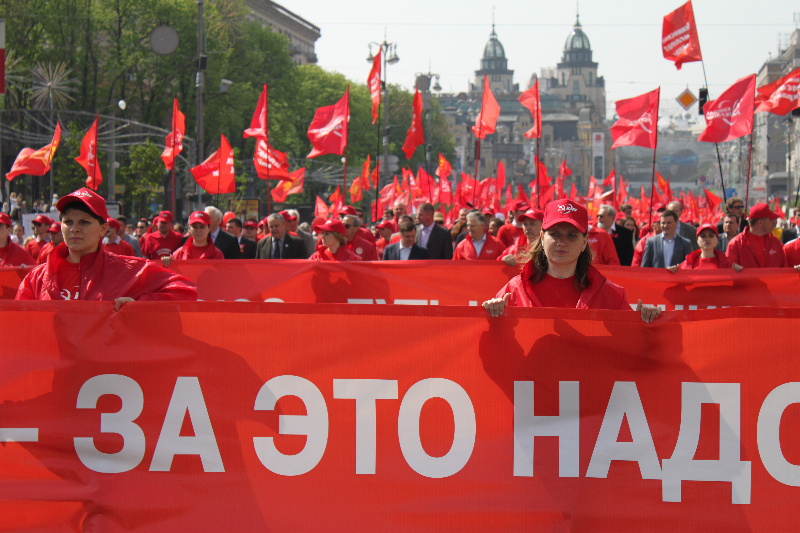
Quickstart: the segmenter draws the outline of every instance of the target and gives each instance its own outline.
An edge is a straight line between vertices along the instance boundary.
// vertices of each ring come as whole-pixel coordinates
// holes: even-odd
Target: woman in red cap
[[[64,242],[51,253],[46,262],[30,271],[20,285],[16,296],[16,300],[90,300],[115,301],[117,311],[124,302],[152,300],[197,300],[197,289],[191,281],[153,262],[134,257],[118,256],[104,251],[101,241],[107,230],[108,215],[104,199],[89,189],[82,188],[58,200],[56,207],[60,212]]]
[[[309,260],[336,261],[360,261],[360,257],[346,248],[346,229],[343,222],[339,220],[329,220],[323,224],[318,225],[313,228],[316,233],[321,236],[317,249],[311,256]]]
[[[493,316],[501,316],[507,306],[627,310],[631,309],[623,288],[607,279],[592,265],[592,252],[588,245],[588,214],[583,205],[564,199],[547,204],[540,237],[529,252],[529,259],[525,264],[521,274],[515,277],[499,291],[496,297],[483,303],[484,308]],[[656,306],[644,305],[639,301],[636,309],[644,322],[652,322],[661,312]]]
[[[12,226],[12,222],[8,214],[4,213],[0,213],[0,266],[9,267],[16,267],[32,265],[36,265],[36,261],[25,249],[11,241],[10,236],[10,230]]]
[[[190,238],[169,257],[163,257],[162,261],[166,267],[173,260],[202,259],[224,259],[223,252],[214,246],[212,240],[209,236],[210,215],[204,211],[195,211],[190,216],[188,221]]]
[[[724,269],[731,268],[737,272],[741,271],[743,267],[735,263],[731,262],[721,250],[715,249],[719,241],[716,225],[710,224],[703,224],[697,228],[696,232],[699,249],[690,253],[680,265],[674,265],[666,269],[674,273],[679,269]]]
[[[519,221],[522,225],[523,229],[523,233],[514,239],[514,243],[503,252],[497,260],[502,261],[510,266],[515,266],[520,255],[526,253],[529,249],[538,239],[541,232],[542,224],[544,216],[544,212],[540,210],[529,209],[524,213],[517,216],[515,220]]]

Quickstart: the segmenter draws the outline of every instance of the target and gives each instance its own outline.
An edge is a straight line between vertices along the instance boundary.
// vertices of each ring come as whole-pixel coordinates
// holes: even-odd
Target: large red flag
[[[439,152],[438,167],[435,173],[440,179],[449,179],[450,175],[452,171],[452,166],[443,155]]]
[[[271,179],[278,180],[284,180],[289,179],[289,172],[288,159],[286,154],[277,150],[270,146],[266,138],[259,137],[257,141],[256,148],[254,155],[254,164],[258,177],[263,180]]]
[[[453,203],[453,198],[451,186],[449,178],[444,178],[440,177],[439,184],[439,203],[449,205]]]
[[[602,185],[605,187],[609,186],[613,186],[615,181],[615,170],[613,167],[612,170],[608,176],[603,180]]]
[[[381,101],[381,51],[380,49],[373,59],[373,64],[367,80],[367,85],[369,89],[372,103],[372,122],[374,125],[378,117],[378,112]]]
[[[506,184],[506,175],[505,166],[502,161],[498,161],[497,176],[497,181],[496,183],[498,200]]]
[[[752,133],[754,108],[756,75],[752,74],[738,80],[713,101],[709,101],[704,107],[704,115],[707,125],[698,138],[699,141],[718,143],[738,138]]]
[[[768,112],[780,115],[786,115],[791,111],[800,107],[800,67],[772,83],[758,88],[757,105],[755,112]]]
[[[633,98],[616,101],[615,105],[619,119],[610,129],[614,142],[612,149],[621,146],[638,146],[655,149],[657,144],[657,126],[660,88]]]
[[[709,216],[713,213],[720,204],[722,200],[717,196],[709,191],[705,188],[703,188],[705,194],[707,207]]]
[[[183,147],[182,143],[185,132],[185,116],[179,109],[179,103],[176,97],[173,104],[172,119],[172,129],[165,139],[165,148],[161,155],[161,157],[165,164],[167,170],[173,169],[175,160],[178,154],[182,151]]]
[[[413,98],[412,107],[412,121],[407,133],[402,149],[407,159],[411,158],[416,148],[420,145],[424,143],[424,135],[422,123],[422,113],[423,105],[421,95],[418,89],[417,89]]]
[[[341,195],[340,185],[339,187],[338,184],[334,192],[329,196],[328,201],[334,204],[340,199]]]
[[[485,73],[484,80],[481,110],[472,129],[475,136],[479,139],[483,139],[486,135],[495,133],[496,129],[496,123],[500,113],[500,107],[491,91],[487,75]]]
[[[533,86],[525,92],[521,94],[518,100],[522,105],[530,110],[533,118],[533,127],[524,134],[524,137],[529,138],[541,138],[541,110],[539,89],[538,78],[537,78]]]
[[[377,190],[379,183],[380,169],[381,163],[380,159],[378,159],[375,167],[369,177],[370,181],[372,182],[372,186]],[[370,187],[365,187],[368,189]]]
[[[6,175],[7,180],[10,181],[16,176],[22,174],[41,176],[45,174],[49,171],[52,159],[60,141],[61,133],[60,123],[57,122],[53,137],[50,143],[37,150],[25,147],[19,153],[13,164],[11,169]]]
[[[198,185],[210,194],[222,194],[235,192],[234,165],[233,153],[229,143],[222,133],[220,148],[209,156],[203,163],[191,169],[191,172]]]
[[[362,187],[361,186],[362,176],[357,176],[352,182],[349,188],[351,203],[354,204],[361,201],[363,197]]]
[[[281,181],[271,191],[273,201],[277,203],[285,202],[288,195],[295,194],[299,194],[303,192],[304,183],[305,167],[301,167],[290,174],[290,179]]]
[[[701,61],[702,59],[698,36],[692,8],[690,1],[664,17],[662,28],[662,51],[665,58],[675,62],[676,69],[681,69],[682,63]]]
[[[362,173],[360,177],[361,184],[365,191],[370,189],[370,174],[371,158],[370,154],[367,154],[367,158],[362,168]]]
[[[98,145],[97,134],[99,117],[99,113],[92,125],[84,136],[81,145],[81,149],[80,156],[74,159],[87,171],[86,187],[96,191],[103,180],[98,163],[98,155],[97,151]]]
[[[315,217],[319,217],[327,219],[329,215],[329,210],[327,205],[324,200],[323,200],[318,196],[316,196],[315,209],[314,213]]]
[[[567,165],[565,157],[560,166],[558,175],[556,179],[556,191],[557,199],[562,199],[566,198],[566,193],[564,189],[564,184],[566,177],[570,176],[572,173]]]
[[[268,139],[268,91],[266,83],[257,103],[257,106],[252,118],[250,128],[246,129],[243,134],[243,138],[254,137],[259,138]]]
[[[317,108],[314,118],[309,128],[307,135],[313,147],[307,158],[313,158],[325,154],[333,154],[342,155],[347,144],[349,112],[349,84],[345,93],[336,104]]]

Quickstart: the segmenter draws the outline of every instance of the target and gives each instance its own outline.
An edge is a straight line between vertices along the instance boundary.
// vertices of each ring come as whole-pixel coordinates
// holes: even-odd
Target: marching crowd
[[[326,261],[423,260],[495,260],[524,268],[511,304],[569,307],[590,306],[584,290],[591,286],[596,296],[602,277],[593,265],[617,265],[665,268],[669,270],[730,268],[737,272],[745,268],[794,267],[800,270],[800,246],[796,227],[777,229],[778,216],[765,204],[755,204],[745,215],[744,201],[735,197],[727,200],[721,223],[695,226],[682,219],[682,206],[679,200],[655,207],[652,225],[633,220],[631,205],[622,204],[618,213],[611,205],[600,205],[592,225],[585,207],[569,200],[551,201],[543,211],[531,208],[522,201],[510,202],[505,214],[464,208],[451,226],[446,228],[444,215],[428,203],[420,204],[413,215],[399,200],[371,227],[365,226],[361,209],[344,205],[334,217],[302,223],[295,209],[271,214],[263,220],[242,219],[211,206],[190,214],[186,227],[174,221],[172,213],[164,210],[150,220],[143,218],[130,226],[124,216],[109,218],[103,198],[85,187],[58,200],[59,222],[41,213],[33,220],[30,235],[6,213],[0,213],[0,266],[42,265],[31,272],[20,287],[17,299],[76,299],[89,299],[87,263],[92,262],[95,274],[101,263],[119,263],[121,270],[164,283],[166,298],[195,291],[191,282],[165,268],[178,259],[306,259]],[[141,284],[112,298],[101,291],[99,299],[141,299],[151,285]],[[551,280],[569,279],[570,290]],[[556,267],[566,257],[572,264],[565,269]],[[102,277],[108,277],[112,269],[106,268]],[[500,314],[502,309],[490,309],[491,314]],[[608,308],[619,308],[617,300]]]

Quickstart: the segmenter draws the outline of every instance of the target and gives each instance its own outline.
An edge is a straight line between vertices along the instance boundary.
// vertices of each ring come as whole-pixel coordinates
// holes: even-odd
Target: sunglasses
[[[737,209],[743,209],[744,206],[742,205],[735,205],[733,206],[732,207],[732,208]]]
[[[354,226],[352,225],[345,224],[344,227],[348,229],[352,228]]]

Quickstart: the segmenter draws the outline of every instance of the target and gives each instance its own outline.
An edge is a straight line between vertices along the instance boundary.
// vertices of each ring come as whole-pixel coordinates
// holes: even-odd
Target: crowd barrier
[[[201,300],[304,303],[399,304],[430,305],[477,305],[493,295],[520,270],[495,261],[434,261],[348,262],[335,263],[298,260],[267,261],[261,260],[217,261],[182,261],[173,263],[172,268],[196,282]],[[630,302],[635,305],[639,299],[668,310],[717,308],[735,306],[800,307],[800,273],[792,269],[749,269],[736,273],[731,270],[683,271],[673,274],[663,269],[610,267],[599,267],[602,273],[625,288]],[[24,271],[3,268],[0,272],[0,286],[3,298],[13,298]]]
[[[634,312],[511,308],[501,319],[465,306],[423,306],[217,302],[127,304],[117,313],[109,302],[1,302],[0,325],[4,345],[0,364],[0,529],[18,531],[434,531],[793,531],[796,527],[795,509],[800,482],[800,387],[794,346],[800,309],[737,308],[666,312],[652,324],[643,324]],[[344,279],[370,269],[296,265],[301,275]],[[226,275],[220,264],[202,270],[216,277]],[[245,263],[250,276],[270,271]],[[387,265],[384,280],[400,269]],[[482,273],[497,270],[475,264]]]

